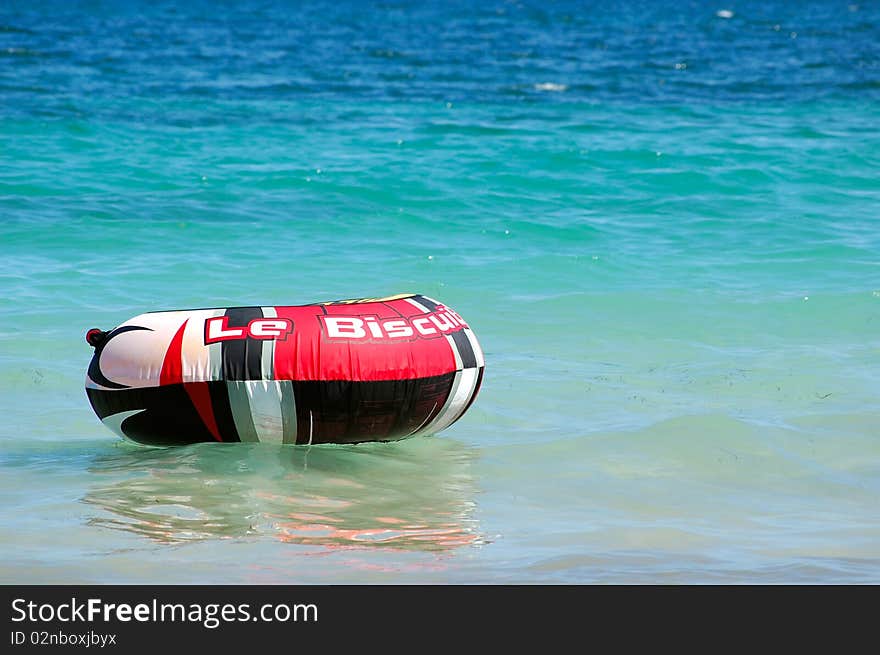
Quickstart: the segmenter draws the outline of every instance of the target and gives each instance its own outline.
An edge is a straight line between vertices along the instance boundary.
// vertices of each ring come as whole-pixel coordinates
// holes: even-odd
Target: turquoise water
[[[0,10],[0,377],[3,420],[0,429],[0,582],[142,583],[549,582],[601,583],[880,582],[880,57],[880,12],[876,3],[819,2],[617,3],[598,10],[572,3],[314,3],[307,7],[251,0],[237,3],[5,3]],[[309,448],[248,445],[149,449],[121,442],[96,420],[82,386],[91,351],[82,338],[88,327],[109,328],[145,310],[288,303],[419,292],[448,303],[470,322],[488,360],[481,394],[464,418],[443,434],[391,444]]]

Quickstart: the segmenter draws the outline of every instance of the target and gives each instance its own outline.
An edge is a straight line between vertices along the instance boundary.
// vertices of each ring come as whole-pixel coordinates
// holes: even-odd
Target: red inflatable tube
[[[423,295],[403,294],[386,298],[349,300],[298,306],[264,306],[158,312],[139,315],[108,332],[91,328],[85,338],[95,349],[86,378],[86,393],[100,421],[119,435],[150,446],[205,442],[266,442],[280,444],[348,443],[395,440],[442,431],[461,417],[475,399],[482,381],[485,357],[469,325],[455,311]]]

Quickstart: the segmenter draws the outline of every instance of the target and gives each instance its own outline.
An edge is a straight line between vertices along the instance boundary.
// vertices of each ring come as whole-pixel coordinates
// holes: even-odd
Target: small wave
[[[568,89],[568,85],[556,83],[549,82],[540,83],[534,84],[534,88],[536,91],[553,92],[563,92]]]
[[[12,57],[37,57],[41,56],[41,53],[24,47],[7,47],[7,48],[0,50],[0,55]]]
[[[29,29],[5,24],[0,24],[0,33],[5,33],[24,34],[31,35],[36,33]]]

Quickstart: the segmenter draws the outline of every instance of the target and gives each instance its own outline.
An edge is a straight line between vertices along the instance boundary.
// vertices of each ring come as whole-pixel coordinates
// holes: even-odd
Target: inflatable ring
[[[417,435],[436,433],[450,426],[467,411],[480,389],[485,357],[470,327],[455,311],[423,295],[405,294],[384,298],[347,300],[298,306],[264,306],[153,312],[139,315],[108,332],[92,328],[85,338],[94,348],[85,383],[88,401],[101,421],[120,436],[148,445],[170,445],[200,442],[267,442],[279,444],[349,443],[397,440]]]

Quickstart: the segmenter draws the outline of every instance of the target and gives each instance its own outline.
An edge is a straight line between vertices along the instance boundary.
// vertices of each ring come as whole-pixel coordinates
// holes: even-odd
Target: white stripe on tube
[[[469,368],[457,372],[455,378],[452,389],[446,402],[437,417],[414,435],[434,434],[443,430],[453,423],[461,414],[474,393],[478,376],[479,369]]]
[[[457,345],[451,335],[445,335],[445,339],[449,344],[451,349],[454,356],[455,364],[455,370],[459,371],[463,368],[463,364],[461,356]]]
[[[406,301],[413,306],[423,313],[429,313],[429,309],[417,301],[411,298],[407,298]]]
[[[121,412],[104,417],[101,421],[111,430],[119,436],[125,438],[129,438],[122,432],[121,425],[124,420],[132,416],[147,410],[143,409],[136,409]]]
[[[207,379],[216,381],[223,379],[222,370],[223,372],[222,359],[222,342],[218,342],[210,345],[204,345],[204,339],[205,329],[204,322],[202,322],[201,331],[201,337],[203,346],[208,350],[209,354],[210,377]],[[225,313],[226,309],[217,309],[212,312],[212,317],[222,317]]]
[[[276,342],[275,339],[267,339],[262,342],[261,371],[263,380],[274,380],[274,354]],[[275,307],[261,307],[264,318],[277,318],[277,313]]]
[[[284,435],[284,418],[282,410],[283,393],[280,382],[269,380],[261,380],[257,381],[244,381],[245,388],[246,388],[252,423],[257,440],[261,442],[282,444]]]
[[[279,444],[296,442],[296,429],[295,406],[291,381],[257,380],[248,381],[228,381],[227,385],[233,417],[241,442],[259,442]]]
[[[479,368],[485,366],[485,359],[481,348],[473,332],[468,327],[463,330],[469,341],[473,350],[476,361],[476,366]]]
[[[259,440],[256,431],[251,414],[251,409],[249,401],[249,396],[248,381],[228,380],[226,383],[227,391],[234,422],[239,438],[241,442],[255,442]]]

